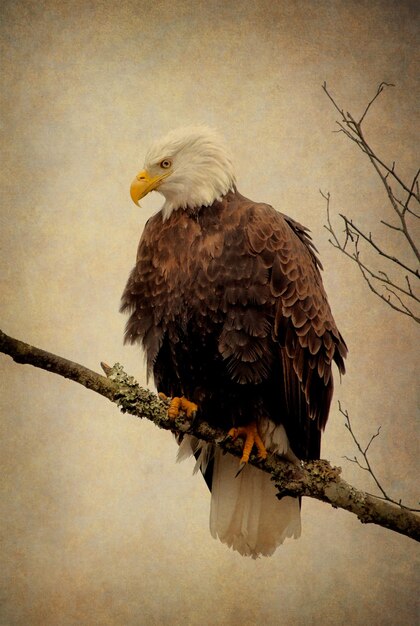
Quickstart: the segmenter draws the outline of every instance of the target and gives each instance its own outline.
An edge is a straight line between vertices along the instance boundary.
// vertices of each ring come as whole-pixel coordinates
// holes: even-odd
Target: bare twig
[[[376,433],[372,435],[367,445],[363,448],[356,436],[352,427],[348,411],[342,408],[340,401],[338,401],[339,412],[345,417],[345,426],[349,432],[364,461],[365,465],[363,465],[355,455],[352,459],[346,456],[344,458],[351,462],[355,463],[361,469],[368,472],[372,477],[382,495],[383,499],[414,512],[420,512],[420,509],[412,508],[402,504],[401,500],[397,501],[389,496],[385,491],[374,472],[367,453],[372,443],[380,434],[381,427],[379,426]]]
[[[380,220],[382,221],[380,222],[389,228],[396,231],[401,232],[403,232],[402,231],[401,227],[392,225],[387,222],[384,221],[384,220]]]
[[[389,83],[383,82],[382,81],[378,87],[376,94],[374,96],[368,104],[364,112],[359,120],[358,124],[361,125],[365,117],[371,106],[382,92],[383,91],[385,87],[393,87],[396,85]]]
[[[385,86],[394,86],[393,84],[381,83],[382,89],[378,88],[377,92],[366,108],[364,113],[357,123],[354,118],[349,112],[345,113],[339,106],[328,90],[326,82],[324,82],[322,88],[332,103],[334,107],[340,114],[342,118],[340,122],[336,122],[340,129],[338,132],[342,132],[350,139],[357,144],[362,151],[376,162],[376,164],[383,168],[387,175],[392,177],[406,192],[410,194],[410,187],[400,177],[395,170],[395,161],[390,167],[374,152],[368,144],[361,130],[363,120],[369,108],[383,91]],[[419,200],[418,186],[412,185],[418,190],[412,195]],[[379,174],[381,175],[380,169]]]
[[[345,222],[346,228],[350,227],[354,231],[372,247],[379,255],[384,257],[408,271],[418,278],[419,278],[419,270],[411,268],[395,256],[390,254],[385,251],[374,241],[371,232],[367,235],[358,227],[356,225],[353,221],[342,214],[339,215],[343,220]]]
[[[331,236],[330,243],[357,264],[363,278],[371,291],[394,310],[408,316],[419,324],[420,318],[412,307],[420,305],[420,298],[416,295],[406,274],[400,278],[400,282],[393,280],[382,270],[373,270],[362,259],[359,243],[360,239],[364,241],[375,251],[396,266],[410,272],[415,278],[419,279],[419,271],[409,267],[394,256],[381,249],[374,241],[371,233],[365,233],[344,215],[340,215],[344,222],[344,241],[341,241],[332,224],[330,208],[331,197],[329,192],[326,193],[320,190],[321,195],[326,201],[326,223],[325,227]],[[401,295],[409,299],[406,303],[402,300]],[[412,306],[408,306],[408,302],[412,302]]]
[[[420,263],[420,252],[416,243],[409,224],[407,220],[407,216],[419,217],[419,215],[409,204],[413,199],[420,204],[419,185],[420,168],[413,177],[411,184],[407,184],[396,171],[395,162],[390,166],[381,158],[377,154],[367,142],[362,126],[363,121],[371,107],[385,88],[394,85],[383,82],[379,85],[374,96],[369,102],[358,122],[350,112],[345,113],[335,100],[328,90],[324,81],[323,89],[336,110],[340,113],[341,120],[336,122],[340,130],[366,154],[385,188],[389,201],[399,221],[399,226],[392,225],[388,222],[382,221],[386,226],[401,233],[404,237],[417,262]],[[359,234],[381,255],[391,260],[395,263],[402,265],[409,271],[413,273],[419,278],[419,270],[404,265],[400,259],[396,259],[394,255],[387,253],[374,243],[371,237],[359,230]],[[390,183],[390,178],[404,192],[408,195],[404,202],[399,199]],[[356,228],[353,222],[351,227]]]
[[[153,393],[140,387],[133,378],[125,374],[121,366],[116,365],[111,368],[104,364],[103,369],[107,374],[107,378],[77,364],[12,338],[0,331],[0,351],[11,356],[18,363],[27,363],[73,380],[104,396],[118,405],[123,412],[127,412],[138,417],[150,419],[158,426],[179,435],[187,433],[204,440],[218,445],[231,454],[240,457],[242,452],[241,447],[236,442],[228,441],[223,431],[215,429],[203,422],[191,422],[182,417],[175,420],[168,417],[166,405]],[[345,482],[340,475],[340,468],[333,467],[325,460],[306,462],[300,466],[287,462],[275,454],[263,461],[252,455],[249,462],[270,474],[278,490],[278,498],[287,495],[312,497],[353,513],[364,523],[374,523],[414,539],[420,542],[420,518],[406,508],[373,496],[357,489]]]

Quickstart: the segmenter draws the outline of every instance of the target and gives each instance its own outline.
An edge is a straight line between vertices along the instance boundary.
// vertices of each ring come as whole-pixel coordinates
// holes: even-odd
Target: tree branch
[[[331,197],[329,192],[325,193],[320,189],[320,193],[326,201],[326,229],[332,237],[329,241],[332,245],[357,264],[362,276],[371,291],[393,309],[400,313],[408,316],[416,322],[420,324],[420,318],[415,308],[420,304],[420,299],[414,292],[409,279],[407,275],[399,276],[400,283],[395,280],[391,280],[385,271],[372,269],[362,260],[358,240],[367,242],[376,253],[393,263],[398,269],[402,268],[410,272],[415,278],[419,279],[419,270],[414,270],[407,266],[394,256],[389,255],[380,249],[373,240],[371,233],[367,235],[343,214],[339,214],[344,222],[344,241],[341,241],[332,224],[330,212],[330,203]],[[410,306],[402,300],[397,291],[409,299]],[[401,229],[385,223],[387,227],[402,231]]]
[[[345,426],[349,432],[354,442],[363,458],[365,465],[361,463],[355,455],[352,459],[346,456],[344,458],[349,461],[356,464],[361,469],[368,472],[371,476],[382,494],[382,496],[375,496],[400,506],[414,512],[420,512],[420,509],[416,509],[403,505],[401,500],[397,501],[388,495],[374,472],[368,456],[369,449],[374,440],[380,435],[381,426],[378,427],[377,432],[372,435],[367,445],[363,448],[356,436],[353,429],[348,411],[342,408],[340,401],[338,401],[339,411],[345,418]]]
[[[371,232],[367,235],[359,228],[356,225],[352,220],[348,218],[344,215],[340,213],[340,216],[343,220],[345,222],[346,228],[355,232],[371,246],[379,255],[384,257],[389,260],[398,265],[412,274],[417,278],[419,277],[419,270],[411,268],[405,264],[399,259],[393,255],[389,254],[380,248],[378,244],[374,241]],[[392,227],[388,223],[387,226],[396,230],[402,230],[396,227]]]
[[[329,216],[329,194],[322,194],[327,201],[327,229],[333,237],[332,245],[340,250],[358,264],[360,270],[370,289],[393,309],[410,317],[419,324],[419,315],[395,293],[395,289],[407,296],[416,300],[416,307],[420,300],[414,293],[410,284],[408,293],[401,285],[405,277],[401,277],[400,284],[392,283],[388,278],[384,281],[385,274],[379,270],[373,271],[361,261],[357,245],[359,238],[364,240],[366,246],[394,265],[396,269],[402,268],[419,280],[420,273],[418,264],[420,260],[420,252],[416,243],[415,231],[412,219],[419,219],[419,213],[409,203],[416,203],[417,209],[420,202],[419,187],[420,168],[416,171],[411,183],[407,183],[396,171],[394,161],[391,166],[378,156],[373,148],[367,142],[362,124],[371,107],[386,87],[395,86],[384,82],[380,84],[358,121],[351,113],[345,112],[337,103],[324,82],[323,90],[342,119],[336,121],[340,132],[344,133],[368,158],[385,189],[390,204],[394,213],[397,217],[397,226],[385,220],[380,220],[386,227],[396,232],[405,239],[407,253],[414,258],[415,266],[409,265],[394,255],[388,252],[375,241],[371,233],[367,234],[355,224],[353,220],[341,215],[345,223],[345,242],[341,244],[339,238],[334,233]],[[350,253],[346,248],[349,240],[354,243],[354,250]],[[369,279],[378,280],[382,289],[377,289],[374,282]],[[377,274],[383,274],[380,279]],[[405,195],[405,200],[400,199]]]
[[[227,439],[225,432],[214,428],[203,422],[190,421],[182,416],[174,420],[168,417],[166,404],[153,393],[140,387],[133,377],[127,375],[118,363],[112,367],[103,365],[107,378],[78,364],[10,337],[0,330],[0,351],[10,356],[18,363],[32,365],[73,380],[116,403],[123,412],[127,412],[140,418],[146,418],[152,421],[159,427],[171,431],[179,436],[190,434],[203,440],[217,444],[225,451],[240,458],[242,452],[240,444]],[[355,514],[362,523],[374,523],[416,540],[420,542],[420,518],[407,509],[354,488],[341,478],[341,469],[330,465],[328,461],[324,460],[305,462],[299,466],[288,462],[276,455],[271,455],[264,461],[259,460],[253,454],[250,459],[251,464],[270,474],[278,490],[278,498],[288,495],[311,497],[327,503],[336,508],[341,508]]]

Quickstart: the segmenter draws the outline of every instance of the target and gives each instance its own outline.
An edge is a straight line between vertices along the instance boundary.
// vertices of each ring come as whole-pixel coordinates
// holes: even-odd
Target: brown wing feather
[[[333,388],[331,373],[332,360],[336,362],[340,373],[344,373],[344,358],[347,352],[347,347],[335,324],[327,299],[320,273],[321,265],[315,254],[315,249],[305,228],[293,220],[264,205],[257,205],[252,212],[248,227],[249,250],[259,256],[264,268],[272,258],[270,288],[275,300],[275,312],[274,335],[280,345],[285,381],[285,393],[290,409],[301,391],[304,397],[303,413],[316,422],[318,429],[324,428],[327,419]]]

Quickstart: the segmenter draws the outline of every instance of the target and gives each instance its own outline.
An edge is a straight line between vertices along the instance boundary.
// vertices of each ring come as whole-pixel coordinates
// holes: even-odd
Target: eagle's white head
[[[205,126],[188,126],[172,131],[162,139],[155,141],[150,147],[145,158],[144,168],[136,177],[132,183],[130,191],[132,200],[138,205],[139,200],[151,191],[156,190],[164,196],[163,216],[166,220],[173,210],[209,206],[224,195],[235,186],[235,177],[231,158],[223,140],[216,131]]]

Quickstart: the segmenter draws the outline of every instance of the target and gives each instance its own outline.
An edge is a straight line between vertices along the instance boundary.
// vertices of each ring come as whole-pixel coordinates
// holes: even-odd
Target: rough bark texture
[[[102,365],[107,377],[99,374],[83,366],[10,337],[0,331],[0,351],[12,357],[17,363],[30,364],[73,380],[102,395],[118,405],[122,411],[141,418],[146,418],[152,421],[158,426],[179,435],[185,433],[192,434],[206,441],[214,442],[227,452],[240,457],[242,452],[240,442],[233,442],[227,438],[224,431],[212,429],[207,423],[194,423],[181,416],[174,420],[167,417],[167,405],[149,390],[140,387],[133,377],[127,375],[118,363],[112,367]],[[327,503],[336,508],[341,508],[356,514],[362,523],[373,523],[420,541],[420,517],[410,510],[373,496],[355,488],[341,478],[341,469],[330,465],[326,460],[311,461],[298,466],[288,462],[275,454],[262,461],[251,455],[250,463],[271,474],[277,488],[279,498],[287,495],[312,497]]]

